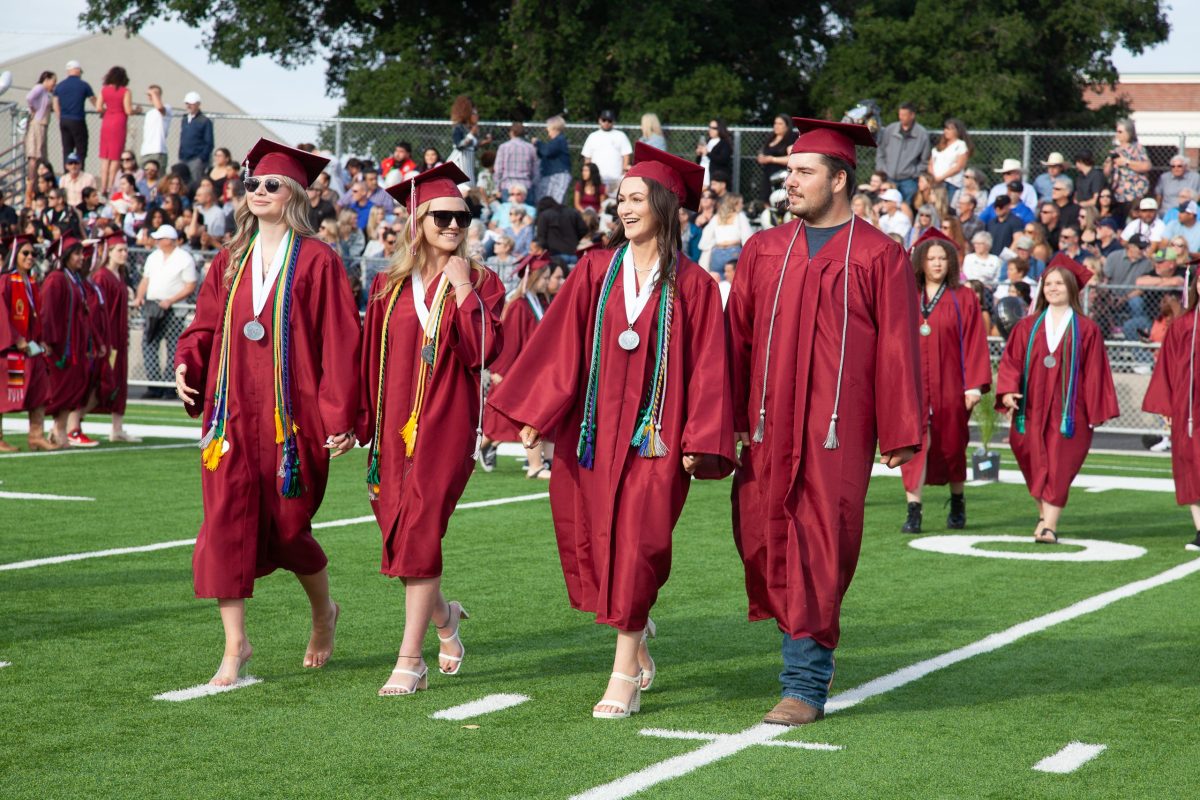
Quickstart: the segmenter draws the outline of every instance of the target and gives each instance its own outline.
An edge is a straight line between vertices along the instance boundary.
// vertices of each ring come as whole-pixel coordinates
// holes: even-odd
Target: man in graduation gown
[[[793,222],[753,235],[741,254],[728,305],[735,426],[743,446],[733,491],[733,535],[744,564],[750,620],[774,618],[783,634],[783,698],[764,720],[792,726],[821,720],[833,673],[833,650],[838,645],[840,606],[856,567],[862,536],[864,503],[877,441],[885,464],[893,469],[911,459],[921,444],[918,323],[915,282],[909,258],[900,246],[851,212],[849,198],[855,184],[855,145],[875,146],[865,126],[795,118],[801,133],[790,151],[786,186]]]

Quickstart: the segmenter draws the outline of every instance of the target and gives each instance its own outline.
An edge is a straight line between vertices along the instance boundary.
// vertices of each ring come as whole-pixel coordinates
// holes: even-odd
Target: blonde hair
[[[547,129],[562,132],[565,128],[566,125],[565,120],[561,115],[556,115],[547,119],[545,123]]]
[[[374,240],[377,235],[384,216],[384,208],[381,206],[376,206],[369,210],[365,233],[368,240]]]
[[[656,114],[652,113],[646,113],[642,115],[640,124],[643,137],[649,138],[653,135],[663,136],[662,124]]]
[[[740,194],[729,192],[722,197],[718,208],[717,215],[718,223],[723,225],[728,224],[734,220],[738,212],[737,206],[743,200]]]
[[[398,239],[396,252],[384,273],[386,279],[382,290],[376,297],[386,297],[407,278],[415,272],[420,272],[424,267],[427,256],[426,251],[428,243],[424,240],[423,223],[433,201],[429,200],[416,207],[415,225],[406,225]],[[477,274],[473,284],[477,287],[481,284],[485,267],[470,259],[468,253],[468,238],[465,233],[453,255],[469,260],[472,270]]]
[[[225,270],[224,279],[226,286],[231,286],[241,261],[245,258],[252,240],[259,228],[258,218],[253,214],[249,201],[240,204],[235,213],[235,224],[236,232],[228,247],[230,257]],[[306,237],[316,236],[309,220],[309,203],[305,188],[293,179],[283,176],[277,176],[280,183],[289,189],[290,195],[284,207],[283,222],[297,234]]]

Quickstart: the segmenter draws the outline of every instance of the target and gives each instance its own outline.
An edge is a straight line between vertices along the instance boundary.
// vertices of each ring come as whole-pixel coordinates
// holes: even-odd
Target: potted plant
[[[990,445],[999,421],[999,414],[994,407],[994,394],[990,391],[981,398],[971,413],[979,428],[981,445],[972,455],[972,479],[976,481],[998,481],[1000,468],[1000,452],[991,449]]]

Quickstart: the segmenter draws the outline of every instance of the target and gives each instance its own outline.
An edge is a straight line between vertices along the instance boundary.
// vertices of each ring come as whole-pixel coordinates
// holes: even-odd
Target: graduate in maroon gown
[[[109,319],[105,297],[102,291],[91,279],[100,259],[102,240],[89,239],[84,241],[84,258],[86,265],[83,278],[83,291],[86,302],[89,327],[86,350],[87,374],[87,387],[82,404],[71,415],[68,430],[68,442],[73,446],[90,448],[98,446],[100,442],[92,439],[83,432],[82,427],[85,416],[97,402],[104,365],[108,357]]]
[[[649,614],[670,572],[673,530],[686,500],[692,476],[715,479],[728,475],[734,464],[732,417],[719,289],[707,272],[680,253],[679,207],[698,209],[703,171],[693,163],[638,142],[634,152],[635,163],[619,185],[617,215],[620,223],[603,249],[589,249],[561,290],[531,341],[491,398],[490,406],[523,427],[524,446],[536,446],[544,431],[555,430],[558,442],[550,489],[556,536],[570,604],[618,630],[613,670],[606,692],[592,712],[598,718],[626,717],[640,709],[640,693],[652,685],[656,671],[645,642],[656,631]]]
[[[547,287],[552,269],[551,259],[547,254],[528,255],[519,261],[517,268],[521,283],[507,301],[501,318],[504,334],[503,350],[490,366],[491,385],[497,388],[520,354],[525,351],[550,301]],[[479,460],[484,470],[490,472],[494,467],[498,442],[521,442],[519,427],[502,415],[485,409],[484,442]],[[526,478],[550,479],[550,469],[546,462],[545,449],[554,447],[550,442],[543,441],[537,446],[526,450],[527,461]]]
[[[790,150],[785,186],[793,221],[752,236],[740,255],[728,305],[736,430],[743,445],[733,491],[734,537],[745,567],[750,620],[774,618],[783,635],[782,699],[764,719],[775,724],[806,724],[821,719],[833,674],[833,650],[838,645],[840,605],[856,569],[861,541],[865,498],[877,442],[884,464],[893,468],[910,461],[922,441],[917,292],[909,257],[901,247],[850,210],[857,146],[874,147],[874,139],[865,126],[794,118],[801,132]]]
[[[358,369],[360,324],[342,259],[327,245],[314,237],[309,222],[306,190],[329,160],[261,138],[247,156],[246,203],[237,210],[235,239],[214,258],[200,290],[194,319],[179,339],[175,360],[176,391],[191,416],[203,416],[201,478],[204,515],[193,556],[195,596],[217,599],[225,634],[224,657],[210,684],[232,685],[253,652],[245,630],[245,598],[252,597],[255,579],[282,568],[295,573],[311,604],[312,632],[302,665],[319,669],[331,656],[339,607],[330,598],[326,555],[313,537],[311,521],[320,506],[327,483],[329,459],[352,449],[359,398]]]
[[[991,384],[991,362],[979,302],[971,287],[960,284],[959,253],[951,239],[932,227],[918,239],[911,256],[918,289],[922,392],[926,430],[923,448],[901,470],[907,501],[907,519],[900,531],[919,534],[922,520],[922,488],[926,485],[950,485],[950,509],[946,523],[948,529],[963,529],[966,525],[965,486],[969,416]]]
[[[1010,445],[1039,512],[1033,538],[1040,543],[1056,543],[1059,516],[1068,499],[1070,486],[1086,458],[1095,427],[1120,415],[1114,385],[1100,326],[1085,316],[1079,302],[1079,291],[1093,276],[1086,267],[1060,253],[1054,257],[1043,274],[1033,315],[1021,320],[1010,334],[998,369],[996,409],[1011,411]]]
[[[0,361],[5,369],[0,395],[0,414],[27,411],[29,415],[28,443],[31,451],[56,450],[60,447],[47,440],[44,433],[45,408],[49,390],[45,351],[42,329],[40,287],[36,279],[34,241],[31,236],[20,235],[6,238],[5,268],[0,275]],[[11,452],[18,449],[0,437],[0,452]]]
[[[98,266],[91,272],[90,281],[103,299],[102,313],[105,319],[104,331],[107,353],[99,362],[98,379],[94,399],[86,411],[111,414],[112,427],[109,440],[113,442],[137,442],[141,440],[123,431],[123,421],[128,391],[128,308],[130,299],[127,280],[128,246],[123,234],[115,234],[103,241]]]
[[[1200,440],[1197,436],[1197,402],[1200,398],[1197,381],[1200,376],[1196,361],[1200,360],[1200,311],[1197,306],[1197,287],[1194,279],[1200,271],[1189,267],[1185,301],[1187,312],[1172,322],[1159,351],[1156,365],[1142,404],[1143,411],[1164,416],[1171,427],[1171,456],[1177,503],[1189,506],[1196,534],[1184,547],[1190,551],[1200,551]]]
[[[60,239],[57,265],[42,281],[42,334],[47,347],[46,357],[49,377],[46,413],[54,417],[52,440],[58,445],[95,446],[94,442],[81,436],[68,436],[79,429],[80,413],[89,389],[89,352],[93,330],[89,309],[85,277],[89,265],[85,258],[85,247],[79,239],[67,236]]]
[[[460,620],[469,617],[459,601],[448,602],[440,590],[443,570],[441,543],[452,513],[470,477],[482,440],[482,371],[501,351],[500,318],[505,293],[503,284],[491,270],[467,259],[466,232],[472,218],[458,186],[468,180],[457,166],[448,162],[387,190],[408,207],[409,221],[390,266],[376,276],[368,296],[362,353],[362,395],[359,439],[370,444],[367,481],[371,503],[383,537],[382,574],[400,578],[405,585],[405,627],[395,669],[379,692],[380,696],[408,695],[428,687],[428,671],[421,651],[431,620],[440,638],[439,671],[446,676],[459,674],[465,653],[458,631]]]

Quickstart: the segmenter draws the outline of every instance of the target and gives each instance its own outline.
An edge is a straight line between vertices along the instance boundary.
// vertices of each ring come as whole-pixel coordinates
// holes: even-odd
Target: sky
[[[296,70],[286,70],[264,57],[248,59],[237,69],[210,62],[202,44],[202,33],[181,23],[159,21],[148,25],[142,32],[152,43],[172,55],[187,68],[199,75],[251,114],[274,115],[334,116],[338,110],[339,100],[326,96],[324,79],[325,61],[319,58]],[[1200,4],[1191,0],[1172,0],[1169,16],[1173,29],[1167,42],[1138,56],[1119,49],[1114,55],[1114,63],[1121,72],[1194,72],[1195,42],[1200,40]],[[64,39],[83,33],[75,20],[86,7],[86,0],[37,0],[38,14],[6,15],[0,23],[0,30],[45,33],[62,33]]]

